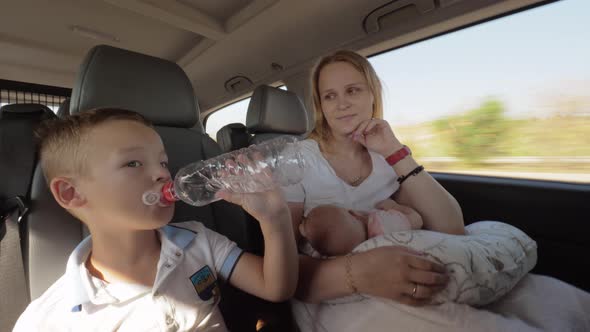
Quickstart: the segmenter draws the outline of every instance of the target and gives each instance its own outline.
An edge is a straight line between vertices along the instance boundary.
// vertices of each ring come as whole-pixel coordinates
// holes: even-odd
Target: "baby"
[[[423,224],[422,218],[414,209],[401,205],[388,198],[376,205],[377,210],[371,212],[355,211],[332,205],[324,205],[313,208],[304,219],[299,228],[300,233],[307,239],[312,247],[321,254],[327,256],[339,256],[349,253],[361,243],[378,235],[421,228]]]

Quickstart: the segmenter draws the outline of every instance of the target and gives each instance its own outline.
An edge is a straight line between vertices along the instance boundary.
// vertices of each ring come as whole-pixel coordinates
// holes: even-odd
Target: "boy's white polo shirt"
[[[154,287],[119,283],[108,284],[90,275],[84,264],[91,249],[91,237],[87,238],[80,243],[69,258],[65,274],[40,297],[29,305],[16,324],[14,331],[167,331],[225,331],[226,327],[217,305],[220,298],[218,283],[229,278],[242,253],[235,243],[223,236],[208,229],[198,222],[188,222],[165,226],[160,230],[161,250]]]

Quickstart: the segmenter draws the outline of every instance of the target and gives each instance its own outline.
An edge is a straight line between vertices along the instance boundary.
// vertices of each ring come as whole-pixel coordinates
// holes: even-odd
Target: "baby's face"
[[[142,201],[142,195],[145,191],[152,190],[159,191],[166,182],[170,180],[171,176],[167,167],[168,161],[161,138],[154,130],[140,123],[126,120],[114,120],[101,124],[90,131],[84,144],[87,149],[86,172],[84,176],[79,177],[78,190],[85,196],[86,204],[80,208],[81,216],[90,223],[110,224],[110,229],[142,230],[160,228],[171,220],[174,209],[173,205],[165,206],[154,205],[146,206]]]

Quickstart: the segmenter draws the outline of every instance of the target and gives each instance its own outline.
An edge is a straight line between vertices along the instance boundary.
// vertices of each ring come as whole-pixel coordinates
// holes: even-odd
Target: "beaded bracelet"
[[[419,165],[410,172],[407,174],[398,178],[397,180],[400,185],[411,176],[414,176],[418,174],[425,169],[424,168],[422,165]]]
[[[352,294],[358,294],[358,289],[354,284],[354,282],[352,276],[352,264],[351,259],[353,254],[352,253],[348,253],[345,257],[346,257],[346,266],[345,264],[346,277],[348,286],[352,292]]]

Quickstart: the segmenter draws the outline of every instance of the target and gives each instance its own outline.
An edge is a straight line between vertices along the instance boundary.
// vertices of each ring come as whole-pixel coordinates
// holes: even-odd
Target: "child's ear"
[[[50,183],[50,189],[55,199],[59,205],[66,209],[72,209],[80,207],[86,203],[85,197],[79,192],[71,179],[64,177],[57,177],[52,179]]]

